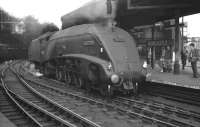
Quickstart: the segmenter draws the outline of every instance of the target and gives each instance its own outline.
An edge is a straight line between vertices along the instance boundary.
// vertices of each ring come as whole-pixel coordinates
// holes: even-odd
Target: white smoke
[[[63,16],[62,15],[62,19],[61,17],[63,28],[66,28],[75,25],[77,25],[85,23],[98,22],[102,20],[113,19],[115,18],[116,14],[116,5],[117,5],[116,1],[111,1],[112,13],[110,14],[107,13],[107,0],[93,0],[84,6],[70,13]]]

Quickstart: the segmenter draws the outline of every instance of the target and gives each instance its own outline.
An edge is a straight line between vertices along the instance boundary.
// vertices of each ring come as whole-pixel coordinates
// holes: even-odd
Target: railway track
[[[65,97],[65,98],[68,96],[72,96],[79,99],[90,102],[94,104],[102,105],[102,107],[107,107],[111,109],[116,109],[120,111],[121,112],[125,112],[130,116],[139,117],[144,120],[147,120],[162,126],[173,126],[190,127],[194,126],[195,127],[199,126],[200,122],[200,115],[198,114],[193,113],[181,110],[176,110],[162,104],[159,105],[141,102],[134,100],[120,97],[116,98],[113,99],[108,102],[99,102],[95,100],[71,93],[62,90],[57,87],[56,89],[55,86],[48,86],[44,84],[28,80],[29,84],[36,89],[41,90],[41,92],[42,92],[48,96],[50,95],[48,94],[53,94],[53,96],[57,96],[61,95]]]
[[[186,125],[189,123],[193,126],[198,126],[198,125],[200,122],[200,113],[189,110],[186,110],[182,108],[175,106],[173,106],[159,102],[154,101],[152,100],[148,102],[145,100],[147,102],[141,101],[141,99],[134,97],[135,98],[130,98],[118,97],[112,100],[112,101],[117,103],[128,109],[132,109],[137,111],[135,112],[141,112],[149,114],[153,114],[150,112],[155,112],[154,115],[159,118],[163,118],[167,121],[171,121],[173,123],[180,124],[181,126]],[[58,85],[61,90],[66,89],[66,84],[50,79],[50,80],[46,78],[41,78],[43,79],[42,81],[46,83],[51,85],[53,87],[58,87]],[[181,121],[182,122],[177,122],[177,121]],[[79,93],[81,92],[76,92]],[[67,91],[69,91],[68,89]]]
[[[120,120],[118,117],[116,121],[115,121],[112,120],[114,119],[110,117],[117,117],[121,115],[117,113],[120,112],[115,109],[109,109],[103,105],[101,105],[98,103],[94,103],[94,100],[88,100],[86,97],[85,100],[78,98],[74,96],[70,96],[62,95],[62,93],[58,96],[57,97],[58,94],[57,93],[50,91],[44,89],[46,88],[39,87],[37,86],[35,87],[40,89],[35,89],[38,91],[42,93],[57,102],[61,104],[61,103],[68,107],[69,107],[72,109],[76,107],[79,107],[75,109],[79,110],[78,108],[80,108],[81,112],[77,112],[79,113],[83,116],[87,118],[93,119],[94,116],[95,118],[96,113],[97,113],[101,112],[102,117],[106,117],[107,120],[103,122],[99,120],[94,122],[101,124],[99,125],[106,127],[112,126],[109,122],[112,121],[112,122],[116,122],[113,126],[118,127],[129,127],[133,125],[133,123],[131,122],[127,123],[130,125],[125,124],[126,119],[125,121],[122,117],[123,120]],[[136,127],[142,125],[136,125],[141,123],[139,119],[138,118],[134,124],[135,124]],[[81,109],[84,107],[88,107],[90,110],[91,108],[90,112],[88,112],[84,110]],[[28,82],[28,84],[35,88],[34,86],[36,86],[31,83],[32,82]],[[94,113],[92,117],[91,113]],[[140,123],[136,123],[138,120],[139,122]],[[152,125],[152,123],[148,123],[151,125]],[[109,114],[109,113],[113,113],[114,114]],[[85,111],[84,113],[81,111]],[[120,122],[116,123],[118,122],[117,121],[121,121]],[[125,117],[127,118],[126,114]],[[105,114],[105,115],[102,114],[106,113]],[[123,114],[122,116],[124,116]],[[73,106],[75,107],[72,107]],[[88,115],[89,114],[91,115]],[[114,115],[115,114],[117,115]]]
[[[61,101],[69,97],[70,97],[70,101],[73,97],[73,99],[80,101],[91,103],[92,105],[96,105],[102,107],[106,107],[108,112],[111,110],[114,112],[116,112],[112,110],[114,109],[118,110],[119,113],[124,115],[125,114],[132,118],[137,118],[139,117],[144,123],[144,121],[149,124],[159,126],[170,126],[191,127],[195,127],[199,126],[200,120],[200,116],[198,113],[185,111],[180,109],[170,107],[166,105],[160,104],[159,103],[155,104],[143,102],[133,99],[131,99],[120,97],[109,100],[109,102],[99,99],[102,101],[98,101],[95,99],[88,98],[83,96],[67,92],[62,90],[63,87],[64,89],[64,85],[63,84],[61,89],[59,85],[58,87],[58,82],[54,81],[55,82],[54,86],[51,82],[51,87],[44,84],[40,82],[37,82],[33,80],[26,80],[26,82],[38,91],[39,91],[50,98],[53,98],[56,102],[60,103],[64,103]],[[48,81],[47,84],[49,84]]]
[[[199,126],[200,122],[200,114],[198,113],[187,111],[184,110],[176,107],[171,107],[163,104],[157,103],[152,103],[139,101],[135,99],[130,99],[122,97],[118,97],[112,100],[113,101],[117,104],[122,105],[122,106],[127,108],[128,109],[136,110],[137,112],[141,112],[144,114],[151,114],[153,118],[154,117],[161,120],[163,119],[164,121],[169,122],[175,124],[179,126]],[[152,113],[153,112],[155,113]]]
[[[180,88],[167,86],[166,85],[164,86],[160,84],[153,84],[155,85],[148,84],[150,85],[145,84],[139,89],[142,89],[142,94],[154,96],[157,96],[171,100],[192,105],[200,106],[200,91],[198,90],[184,88]],[[62,84],[62,85],[65,90],[66,84],[59,82],[55,80],[50,79],[50,82],[48,80],[47,83],[53,82],[56,84],[54,86],[58,84]],[[48,78],[42,77],[42,79],[46,80]],[[72,87],[71,89],[73,89]]]
[[[154,110],[158,110],[162,112],[170,113],[168,114],[176,115],[179,117],[189,118],[190,117],[196,121],[200,122],[199,117],[200,119],[200,112],[195,112],[195,110],[193,109],[188,109],[180,107],[179,107],[176,105],[168,104],[168,102],[155,101],[154,99],[145,99],[142,97],[129,97],[124,97],[120,96],[122,97],[117,97],[118,101],[124,100],[125,102],[123,103],[128,103],[131,105],[138,105],[143,106],[143,107],[148,106]],[[39,78],[40,79],[31,77],[26,79],[29,80],[33,81],[33,80],[38,83],[42,82],[43,84],[47,84],[53,87],[55,87],[64,90],[72,92],[80,95],[84,94],[87,95],[87,93],[85,94],[85,90],[74,88],[76,87],[72,87],[69,85],[65,84],[65,83],[43,77]],[[100,97],[96,94],[92,95],[88,95],[88,96],[93,97],[99,98]],[[129,101],[131,102],[126,102]],[[147,108],[149,107],[145,107]]]
[[[8,66],[4,64],[5,65],[1,65],[1,69],[0,73],[1,77],[0,82],[1,80],[0,87],[0,112],[4,114],[9,120],[17,126],[22,127],[41,127],[41,125],[31,116],[29,114],[15,99],[11,96],[8,90],[7,90],[3,81],[3,73],[7,68]]]
[[[16,99],[19,104],[24,108],[25,108],[28,113],[33,117],[43,126],[58,126],[77,127],[100,127],[99,125],[94,123],[67,109],[61,106],[49,99],[39,93],[33,89],[29,89],[31,88],[26,85],[21,82],[20,83],[17,77],[11,70],[7,70],[5,76],[4,81],[8,91],[9,91],[12,97]]]
[[[40,125],[37,121],[32,118],[28,114],[13,98],[6,93],[2,85],[0,87],[0,112],[4,114],[3,115],[7,117],[12,123],[19,127],[40,127]]]
[[[200,106],[200,90],[190,89],[191,88],[186,88],[175,86],[164,85],[157,83],[152,84],[147,82],[147,84],[142,86],[142,88],[144,92],[144,94],[148,94],[154,96],[158,96],[172,100],[173,100],[184,103]]]

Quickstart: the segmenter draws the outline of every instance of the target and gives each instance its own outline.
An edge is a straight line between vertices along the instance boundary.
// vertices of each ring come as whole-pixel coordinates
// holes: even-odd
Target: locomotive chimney
[[[106,17],[104,21],[102,21],[102,24],[112,29],[113,30],[116,25],[116,21],[114,20],[116,15],[117,4],[116,0],[107,0],[106,4],[107,6],[106,5],[107,11]]]

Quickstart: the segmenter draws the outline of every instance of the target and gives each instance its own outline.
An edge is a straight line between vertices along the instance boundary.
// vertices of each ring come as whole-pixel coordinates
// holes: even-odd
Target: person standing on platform
[[[182,70],[184,70],[186,63],[187,59],[187,55],[188,53],[185,46],[184,48],[183,46],[183,50],[181,52],[181,56],[182,66]]]
[[[198,78],[197,63],[197,62],[199,59],[199,55],[198,51],[195,47],[194,43],[192,43],[190,44],[191,50],[189,56],[189,60],[191,63],[192,68],[193,72],[193,76],[194,78]]]
[[[167,46],[167,47],[164,53],[164,61],[163,72],[171,72],[172,68],[171,64],[172,62],[171,53],[170,46]]]

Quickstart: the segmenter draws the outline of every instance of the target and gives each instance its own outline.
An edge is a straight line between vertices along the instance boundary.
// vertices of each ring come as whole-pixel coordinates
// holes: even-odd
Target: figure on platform
[[[171,72],[172,68],[172,64],[170,63],[172,63],[172,59],[171,54],[170,46],[167,46],[167,48],[164,53],[164,61],[163,72]]]
[[[198,51],[195,47],[194,43],[192,43],[190,44],[191,50],[189,54],[189,62],[191,62],[191,64],[193,72],[193,76],[194,78],[198,78],[197,63],[197,62],[199,59],[199,55]]]
[[[188,52],[187,51],[186,47],[183,47],[183,50],[181,52],[181,56],[182,66],[182,70],[184,70],[186,65]]]

